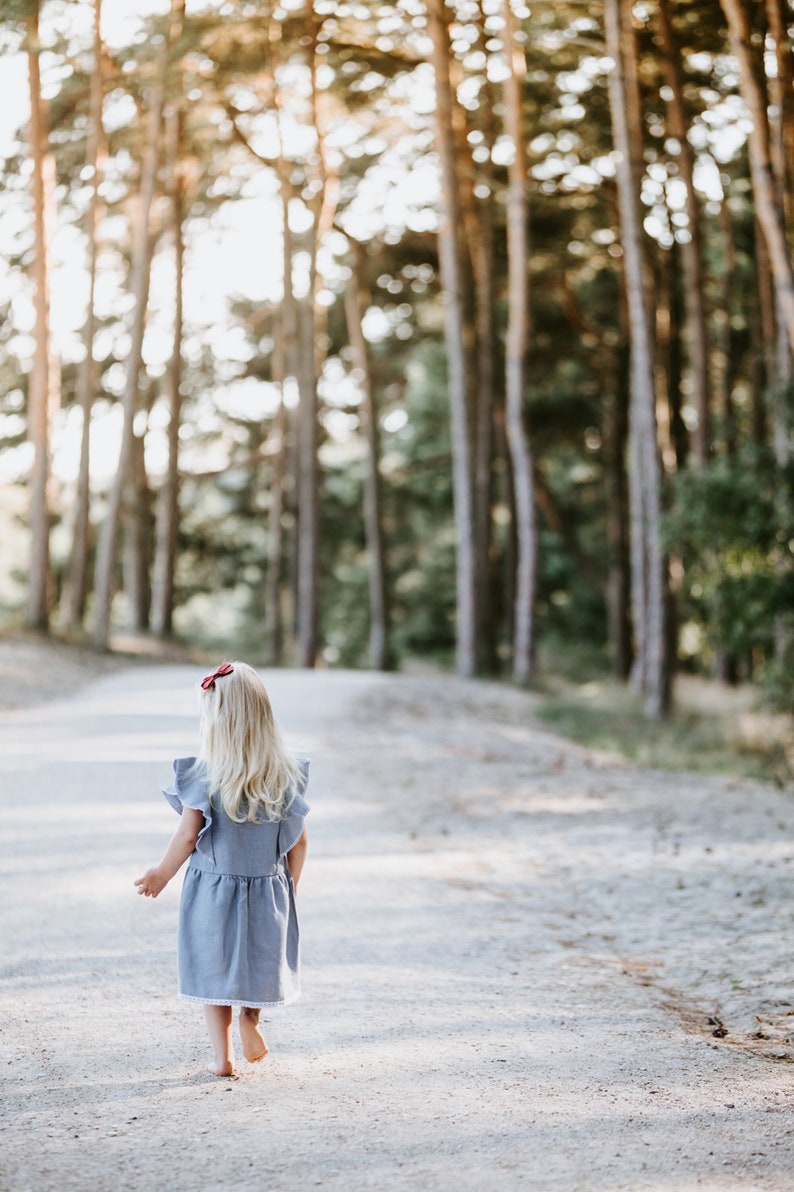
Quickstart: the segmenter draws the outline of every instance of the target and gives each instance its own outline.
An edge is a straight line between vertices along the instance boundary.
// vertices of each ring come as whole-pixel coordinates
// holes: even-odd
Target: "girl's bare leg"
[[[260,1010],[255,1008],[241,1008],[239,1016],[239,1028],[243,1053],[246,1060],[251,1063],[260,1062],[268,1053],[268,1049],[258,1026]]]
[[[204,1005],[204,1010],[206,1022],[214,1055],[214,1061],[208,1067],[210,1071],[219,1076],[229,1076],[233,1074],[233,1051],[231,1030],[232,1016],[231,1006]]]

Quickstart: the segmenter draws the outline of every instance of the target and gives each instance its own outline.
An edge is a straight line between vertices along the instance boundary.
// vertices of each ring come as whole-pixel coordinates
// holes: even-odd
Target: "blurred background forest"
[[[676,673],[760,685],[774,708],[792,709],[794,534],[791,445],[794,320],[794,9],[790,0],[392,0],[146,0],[5,0],[0,18],[3,105],[0,240],[7,268],[0,281],[0,473],[2,477],[0,617],[104,648],[119,629],[279,664],[397,667],[417,658],[530,685],[544,667],[584,679],[610,671],[651,720],[665,717]]]

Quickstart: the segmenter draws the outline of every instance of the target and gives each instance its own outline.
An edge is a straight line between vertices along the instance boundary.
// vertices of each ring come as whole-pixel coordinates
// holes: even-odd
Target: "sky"
[[[256,301],[277,300],[281,293],[281,212],[274,174],[265,168],[252,176],[244,198],[227,202],[201,227],[189,235],[185,263],[185,322],[198,330],[200,341],[185,340],[186,354],[208,347],[222,359],[245,361],[250,354],[241,329],[230,325],[228,307],[230,294]],[[410,169],[387,149],[377,171],[370,171],[351,208],[352,230],[361,240],[387,225],[435,228],[438,179],[434,164],[426,158]],[[54,351],[64,362],[81,358],[79,330],[84,318],[88,292],[82,238],[73,226],[60,224],[53,241],[52,330]],[[167,253],[155,259],[144,357],[150,374],[164,370],[170,354],[173,278]],[[14,134],[27,117],[27,62],[23,53],[0,57],[0,153],[7,153],[14,144]],[[130,44],[145,15],[167,12],[170,0],[104,0],[102,35],[109,46]],[[115,473],[121,418],[119,408],[98,409],[92,421],[92,472],[99,482]],[[53,429],[53,472],[61,481],[72,482],[77,472],[81,426],[80,412],[75,409],[57,414]],[[244,409],[252,416],[262,415],[274,396],[267,386],[229,380],[216,400],[224,409]],[[48,20],[69,21],[90,46],[91,4],[50,1],[45,10]],[[166,458],[165,421],[155,409],[146,441],[147,465],[154,475],[163,470]],[[29,332],[34,325],[31,292],[20,293],[18,276],[5,282],[0,274],[0,298],[12,291],[16,325]],[[0,481],[15,480],[29,469],[29,444],[0,455]],[[29,214],[17,207],[0,214],[0,252],[19,225],[25,226]],[[412,80],[411,106],[416,110],[432,111],[432,76],[428,73],[423,83]],[[128,297],[115,291],[116,273],[99,280],[98,302],[108,307]],[[42,56],[43,91],[57,83],[58,64]],[[365,333],[373,340],[386,332],[374,316],[365,323]],[[302,129],[296,125],[289,132],[292,152],[299,152]],[[290,217],[297,232],[304,210],[296,203]],[[332,403],[339,389],[338,377],[329,390]],[[115,375],[121,392],[124,371],[119,365]],[[356,398],[346,390],[338,401],[350,402]],[[341,145],[351,135],[340,128]],[[299,291],[301,283],[299,267],[294,280]],[[263,152],[273,152],[273,146],[258,145]],[[195,12],[201,2],[194,0],[190,9]],[[336,267],[326,258],[326,270]]]
[[[248,197],[225,205],[187,248],[185,287],[186,323],[202,326],[210,349],[233,358],[238,337],[228,327],[227,300],[230,292],[261,300],[278,298],[281,290],[280,261],[280,210],[276,204],[275,179],[265,170],[250,185]],[[82,242],[72,227],[61,227],[53,240],[52,321],[54,351],[65,360],[80,354],[77,336],[84,317],[87,289]],[[26,55],[17,52],[0,58],[0,153],[7,154],[15,143],[15,132],[28,116]],[[163,370],[171,351],[169,310],[173,284],[167,260],[155,261],[145,353],[150,371]],[[106,0],[103,12],[103,37],[110,46],[130,43],[144,15],[168,11],[168,0]],[[75,410],[57,415],[53,431],[53,472],[62,481],[72,481],[77,474],[81,428],[79,412]],[[98,411],[92,423],[92,456],[97,480],[114,475],[119,443],[120,410]],[[155,414],[151,433],[147,437],[147,465],[156,473],[163,468],[166,456],[165,424]],[[0,460],[0,481],[15,480],[28,469],[30,448],[25,444],[17,450],[4,452]],[[32,329],[33,312],[29,294],[16,296],[14,305],[18,323]],[[12,212],[0,221],[0,251],[21,214]],[[82,18],[89,39],[90,4],[68,6]],[[256,401],[250,385],[245,387],[245,409],[256,414]],[[0,298],[9,289],[0,277]],[[43,86],[47,84],[46,61],[43,65]]]

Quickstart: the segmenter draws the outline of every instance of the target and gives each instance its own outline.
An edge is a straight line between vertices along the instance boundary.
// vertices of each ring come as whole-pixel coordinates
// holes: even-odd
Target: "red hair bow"
[[[201,688],[206,691],[210,689],[214,688],[216,679],[233,673],[234,669],[232,665],[228,663],[222,663],[212,674],[205,676],[201,682]]]

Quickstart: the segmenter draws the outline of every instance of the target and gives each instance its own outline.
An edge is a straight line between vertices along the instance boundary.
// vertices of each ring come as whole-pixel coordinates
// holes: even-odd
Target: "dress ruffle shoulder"
[[[173,763],[174,781],[161,791],[169,803],[181,816],[184,807],[200,811],[204,817],[204,825],[199,834],[195,850],[214,863],[215,859],[212,844],[211,828],[213,810],[207,787],[204,764],[196,764],[196,757],[176,758]]]
[[[303,832],[305,819],[310,807],[303,796],[308,784],[309,770],[309,758],[299,757],[298,761],[300,772],[297,790],[288,807],[286,814],[280,822],[278,838],[278,851],[279,859],[283,858],[297,843]]]

